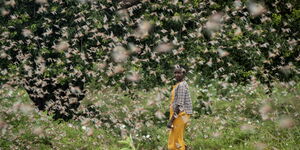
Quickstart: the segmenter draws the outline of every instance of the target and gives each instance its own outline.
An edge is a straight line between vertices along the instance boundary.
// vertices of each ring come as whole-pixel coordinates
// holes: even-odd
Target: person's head
[[[186,72],[187,71],[183,68],[178,66],[176,68],[175,66],[174,73],[175,79],[179,82],[183,80],[185,76]]]

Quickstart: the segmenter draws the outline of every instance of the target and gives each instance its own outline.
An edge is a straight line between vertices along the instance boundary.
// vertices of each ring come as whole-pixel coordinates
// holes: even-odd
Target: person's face
[[[174,72],[175,79],[178,81],[182,81],[184,77],[184,74],[183,73],[180,69],[176,69]]]

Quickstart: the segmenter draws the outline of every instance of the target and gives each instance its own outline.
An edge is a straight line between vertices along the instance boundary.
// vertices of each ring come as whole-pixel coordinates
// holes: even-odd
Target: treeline
[[[263,3],[259,1],[208,1],[204,0],[140,1],[65,0],[6,0],[0,2],[1,13],[0,18],[0,65],[1,69],[0,78],[1,85],[23,85],[36,105],[42,110],[48,110],[55,112],[57,118],[63,117],[70,118],[73,111],[79,106],[79,101],[85,96],[85,89],[87,85],[100,89],[112,86],[124,89],[137,88],[147,89],[172,83],[172,67],[177,64],[183,65],[189,72],[189,78],[195,80],[197,84],[204,84],[211,79],[215,79],[242,84],[248,83],[252,80],[257,80],[270,86],[273,80],[287,81],[299,79],[299,31],[300,15],[299,2],[295,0],[281,1],[275,2],[267,0]]]

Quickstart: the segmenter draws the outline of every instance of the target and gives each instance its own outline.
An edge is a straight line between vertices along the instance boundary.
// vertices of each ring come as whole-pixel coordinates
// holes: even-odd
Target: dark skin
[[[182,82],[184,78],[184,71],[181,69],[175,69],[174,74],[175,80],[176,78],[177,83]],[[180,112],[179,105],[177,105],[174,109],[174,113],[173,115],[167,124],[167,127],[171,129],[172,127],[173,129],[173,122],[176,118],[175,119],[175,115],[178,115]]]

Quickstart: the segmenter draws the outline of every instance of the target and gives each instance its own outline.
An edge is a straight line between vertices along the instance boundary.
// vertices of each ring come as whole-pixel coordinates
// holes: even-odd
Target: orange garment
[[[168,149],[171,150],[185,150],[185,143],[183,139],[184,135],[184,131],[188,121],[190,117],[190,115],[185,113],[186,112],[181,112],[177,115],[179,116],[173,121],[173,127],[170,131],[169,133],[168,144]],[[170,112],[170,119],[171,119],[174,113],[174,112],[172,105],[173,101],[174,103],[175,93],[175,89],[179,84],[178,82],[175,86],[174,84],[171,94]]]

